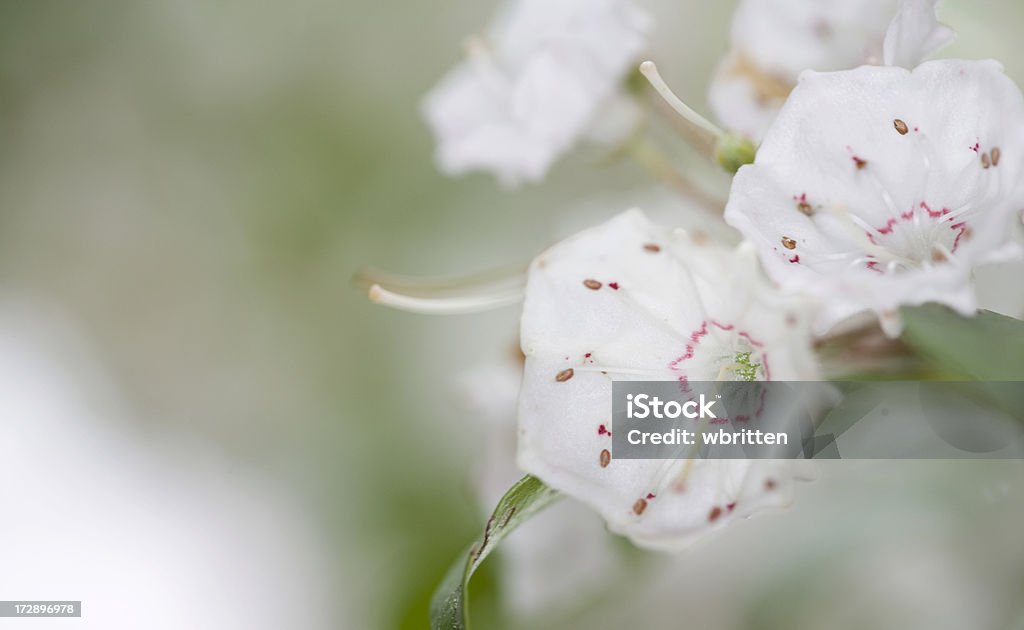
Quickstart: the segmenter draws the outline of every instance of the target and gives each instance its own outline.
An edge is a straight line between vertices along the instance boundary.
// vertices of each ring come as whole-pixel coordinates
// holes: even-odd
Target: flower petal
[[[626,73],[643,48],[650,25],[647,15],[634,7],[629,0],[575,0],[553,3],[542,0],[517,0],[508,5],[491,27],[488,38],[474,40],[469,59],[455,68],[424,98],[422,111],[437,141],[436,159],[441,170],[450,176],[480,170],[493,172],[504,185],[511,186],[542,179],[555,161],[588,132],[605,103],[616,94]]]
[[[883,46],[883,59],[885,65],[900,66],[911,69],[933,53],[951,43],[956,36],[953,30],[937,21],[936,14],[937,0],[901,0],[896,15],[887,30]]]
[[[613,380],[715,380],[721,375],[720,352],[710,350],[728,330],[729,340],[756,339],[764,356],[771,355],[771,378],[794,380],[813,379],[818,374],[810,351],[807,314],[802,303],[783,299],[763,280],[750,247],[734,249],[697,242],[683,232],[654,227],[638,210],[632,210],[558,244],[533,262],[528,280],[521,335],[526,362],[520,402],[519,467],[601,512],[611,528],[642,545],[665,549],[676,548],[734,518],[788,501],[796,462],[710,461],[615,460],[610,459],[611,393]]]
[[[1020,182],[1024,159],[1024,98],[995,62],[927,61],[912,72],[901,68],[869,67],[834,73],[805,73],[762,144],[755,163],[742,169],[734,180],[725,219],[756,245],[769,275],[786,289],[811,293],[825,304],[816,326],[821,333],[850,315],[870,308],[884,318],[889,332],[899,331],[892,312],[901,305],[937,301],[969,314],[976,305],[969,282],[972,267],[1006,256],[1012,217],[1024,202]]]

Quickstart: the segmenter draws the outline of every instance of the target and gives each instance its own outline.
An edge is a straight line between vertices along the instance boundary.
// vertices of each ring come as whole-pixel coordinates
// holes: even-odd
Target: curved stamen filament
[[[353,276],[352,281],[355,286],[367,289],[375,284],[387,290],[418,297],[432,298],[445,297],[486,292],[495,292],[500,289],[510,290],[525,287],[526,273],[524,266],[514,266],[508,268],[489,271],[465,276],[451,277],[425,277],[401,275],[370,268],[359,269]]]
[[[676,380],[679,374],[666,369],[629,368],[599,365],[584,365],[573,369],[578,372],[596,372],[627,375],[663,378],[666,380]]]
[[[826,209],[836,217],[849,234],[852,240],[866,253],[873,255],[881,261],[903,264],[909,267],[915,265],[910,259],[900,256],[886,249],[871,242],[866,233],[878,231],[869,226],[859,217],[850,213],[844,205],[830,205]]]
[[[658,71],[654,62],[649,60],[641,63],[639,70],[669,106],[688,122],[715,140],[720,139],[725,135],[723,131],[687,105],[671,90]]]
[[[396,293],[383,288],[377,283],[369,288],[368,296],[372,302],[405,311],[422,314],[456,314],[473,313],[497,308],[521,301],[524,296],[524,290],[510,290],[466,296],[425,298]]]

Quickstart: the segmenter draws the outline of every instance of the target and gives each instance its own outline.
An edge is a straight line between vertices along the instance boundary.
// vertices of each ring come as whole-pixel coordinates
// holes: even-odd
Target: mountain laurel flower
[[[886,332],[893,337],[900,332],[899,306],[940,301],[968,316],[976,310],[970,275],[975,266],[1012,258],[1020,252],[1011,228],[1024,202],[1021,185],[1024,162],[1024,97],[995,61],[928,61],[912,71],[896,67],[866,67],[834,73],[805,73],[763,141],[753,164],[743,167],[735,177],[725,215],[726,221],[756,245],[769,275],[785,289],[811,294],[823,302],[816,326],[821,333],[850,316],[869,309],[877,313]]]
[[[732,48],[718,67],[709,92],[709,104],[721,123],[727,128],[747,135],[756,141],[761,139],[804,70],[832,71],[850,69],[865,64],[897,65],[910,69],[953,39],[953,31],[937,21],[935,13],[937,0],[786,0],[743,0],[735,12],[731,27]]]
[[[532,262],[528,277],[521,330],[525,367],[520,398],[518,464],[522,469],[599,512],[614,531],[645,547],[668,550],[679,549],[704,533],[767,507],[787,505],[791,499],[794,480],[804,474],[807,460],[615,460],[611,453],[612,380],[813,380],[819,376],[810,345],[810,318],[805,301],[784,297],[763,277],[750,244],[732,248],[651,224],[639,210],[630,210],[603,224],[561,242]]]
[[[435,157],[440,169],[451,176],[479,170],[492,172],[506,187],[543,178],[555,160],[586,136],[606,144],[631,133],[640,113],[635,103],[624,94],[625,77],[644,48],[651,20],[628,0],[514,0],[491,26],[486,36],[471,39],[467,45],[468,58],[451,71],[424,99],[423,112],[436,140]]]

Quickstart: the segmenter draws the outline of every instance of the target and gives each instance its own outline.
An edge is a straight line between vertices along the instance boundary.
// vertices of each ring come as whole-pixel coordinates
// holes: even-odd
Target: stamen
[[[806,199],[806,193],[798,199],[797,209],[801,212],[807,216],[811,216],[815,213],[810,203]]]
[[[881,260],[890,261],[890,268],[898,262],[909,266],[913,266],[913,261],[898,255],[885,248],[872,243],[868,237],[871,232],[878,232],[859,217],[849,212],[845,205],[832,205],[826,209],[839,220],[840,224],[848,233],[850,237],[866,254],[870,254]]]
[[[646,78],[668,105],[687,121],[716,140],[724,136],[725,132],[699,114],[687,105],[671,90],[658,71],[654,62],[648,60],[640,64],[639,70]]]
[[[496,290],[500,288],[510,289],[525,286],[526,278],[525,265],[518,265],[464,276],[446,277],[425,277],[401,275],[367,267],[359,270],[353,275],[352,282],[356,287],[367,289],[374,285],[378,285],[388,290],[421,297],[453,297],[470,293],[478,293],[486,289]]]
[[[972,209],[972,205],[969,203],[956,210],[943,215],[940,219],[938,223],[945,223],[954,221]]]
[[[894,119],[894,126],[897,131],[900,135],[906,135],[909,131],[907,124],[903,120],[899,119]]]
[[[599,462],[601,467],[606,468],[610,464],[611,458],[611,452],[607,449],[603,449],[600,454]]]
[[[677,373],[670,370],[664,369],[627,368],[603,365],[586,365],[576,367],[574,370],[584,372],[596,372],[627,375],[653,377],[649,380],[657,380],[661,379],[670,380],[674,380],[678,377]]]
[[[955,261],[956,259],[952,251],[938,241],[933,244],[933,261],[938,262]]]
[[[490,310],[513,304],[522,300],[524,296],[524,289],[510,290],[468,296],[427,298],[405,295],[386,290],[377,283],[369,288],[368,296],[372,302],[408,312],[423,314],[464,314]]]

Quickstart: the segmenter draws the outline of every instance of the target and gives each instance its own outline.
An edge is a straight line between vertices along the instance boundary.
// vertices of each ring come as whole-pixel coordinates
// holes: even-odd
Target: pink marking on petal
[[[761,342],[753,338],[749,333],[745,331],[738,332],[738,335],[748,340],[754,347],[761,348],[765,345]]]
[[[609,281],[608,286],[614,290],[619,290],[620,286],[618,282],[610,282]]]
[[[946,214],[948,214],[949,210],[948,208],[944,208],[939,211],[932,210],[930,206],[926,202],[922,201],[919,206],[926,211],[929,217],[934,218],[938,218]]]
[[[795,256],[789,259],[788,262],[798,264],[800,261],[800,257],[799,255],[795,255]]]
[[[885,226],[876,229],[877,233],[884,235],[892,233],[893,229],[898,222],[898,219],[893,218],[888,220]]]
[[[968,229],[967,227],[962,227],[956,236],[953,243],[952,248],[952,254],[956,252],[960,244],[961,239],[963,238]]]

